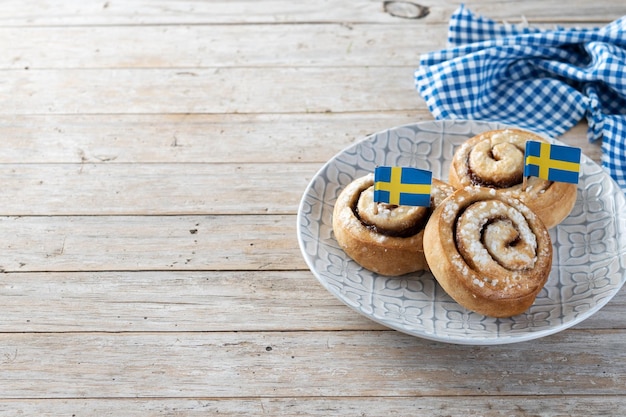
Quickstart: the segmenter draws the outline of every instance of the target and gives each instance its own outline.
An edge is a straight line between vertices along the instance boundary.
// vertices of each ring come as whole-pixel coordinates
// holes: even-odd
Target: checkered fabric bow
[[[561,135],[586,117],[589,127],[588,140],[603,138],[603,165],[626,193],[626,16],[598,29],[567,29],[543,30],[526,26],[501,24],[474,14],[461,5],[450,19],[448,38],[449,48],[420,56],[420,66],[415,73],[416,86],[436,119],[464,119],[498,121],[554,136]]]

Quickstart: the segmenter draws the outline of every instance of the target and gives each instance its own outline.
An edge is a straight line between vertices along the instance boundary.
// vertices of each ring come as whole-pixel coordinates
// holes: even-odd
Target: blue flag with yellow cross
[[[571,183],[578,184],[580,168],[581,149],[567,146],[556,145],[537,141],[526,141],[524,176],[535,176],[550,181]]]
[[[383,203],[391,205],[420,206],[430,207],[430,198],[432,179],[432,172],[410,167],[388,166],[380,166],[375,168],[374,177],[374,201],[378,203]]]

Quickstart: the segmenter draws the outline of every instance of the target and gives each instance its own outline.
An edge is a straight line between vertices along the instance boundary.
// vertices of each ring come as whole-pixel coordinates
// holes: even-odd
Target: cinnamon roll
[[[423,230],[434,208],[455,191],[452,186],[433,178],[431,189],[431,207],[405,206],[395,206],[374,202],[374,175],[370,174],[353,181],[341,192],[335,204],[333,214],[333,231],[340,246],[352,259],[365,268],[383,275],[396,276],[428,268],[423,249]]]
[[[505,129],[488,131],[473,137],[464,142],[456,151],[453,157],[449,175],[449,183],[456,188],[462,188],[469,185],[492,188],[511,194],[521,200],[537,214],[548,228],[554,227],[569,215],[575,204],[577,196],[577,184],[547,181],[536,177],[528,177],[525,190],[523,186],[524,160],[525,146],[527,140],[546,142],[543,138],[530,132],[516,129]]]
[[[531,209],[516,198],[497,192],[493,189],[478,187],[467,187],[457,191],[435,209],[425,229],[424,240],[425,255],[431,271],[441,286],[454,300],[467,309],[492,317],[510,317],[524,312],[533,304],[536,297],[547,281],[552,265],[552,246],[548,230]]]

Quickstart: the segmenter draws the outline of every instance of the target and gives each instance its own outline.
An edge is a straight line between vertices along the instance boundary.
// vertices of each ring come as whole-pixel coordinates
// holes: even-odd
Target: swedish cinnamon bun
[[[448,180],[450,184],[456,188],[462,188],[466,186],[475,186],[486,187],[509,193],[521,200],[531,208],[542,220],[548,228],[554,227],[569,215],[575,204],[577,196],[577,188],[576,184],[549,181],[535,177],[528,177],[525,189],[523,184],[525,143],[529,140],[547,142],[543,138],[533,133],[517,129],[504,129],[484,132],[469,139],[458,148],[453,157]]]
[[[477,187],[466,187],[455,192],[435,209],[425,229],[424,242],[425,255],[431,271],[441,286],[454,300],[467,309],[492,317],[510,317],[524,312],[533,304],[538,293],[544,286],[550,273],[552,262],[552,246],[548,230],[532,210],[516,198],[497,192],[493,189]]]
[[[428,268],[423,249],[423,230],[434,208],[455,191],[452,186],[433,178],[431,189],[431,207],[405,206],[397,206],[374,202],[374,175],[370,174],[353,181],[342,191],[335,204],[333,214],[333,229],[335,237],[340,246],[352,259],[365,268],[383,275],[396,276]]]

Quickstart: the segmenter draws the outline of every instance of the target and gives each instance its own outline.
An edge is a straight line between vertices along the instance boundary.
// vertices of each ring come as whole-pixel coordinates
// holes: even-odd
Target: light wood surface
[[[321,287],[302,259],[296,237],[296,212],[304,188],[326,160],[370,133],[407,123],[434,119],[412,85],[419,54],[445,47],[448,18],[459,3],[450,1],[428,2],[429,14],[421,19],[405,19],[387,14],[382,1],[360,0],[310,1],[278,0],[199,1],[149,0],[12,0],[0,2],[0,124],[3,133],[0,145],[0,231],[0,415],[77,416],[291,415],[296,416],[528,416],[618,416],[626,414],[626,294],[623,290],[596,315],[566,331],[534,341],[490,347],[461,346],[429,341],[387,329],[355,313]],[[623,1],[535,1],[465,1],[472,10],[506,22],[589,27],[604,24],[626,14]],[[588,143],[583,123],[560,138],[600,162],[600,143]]]

